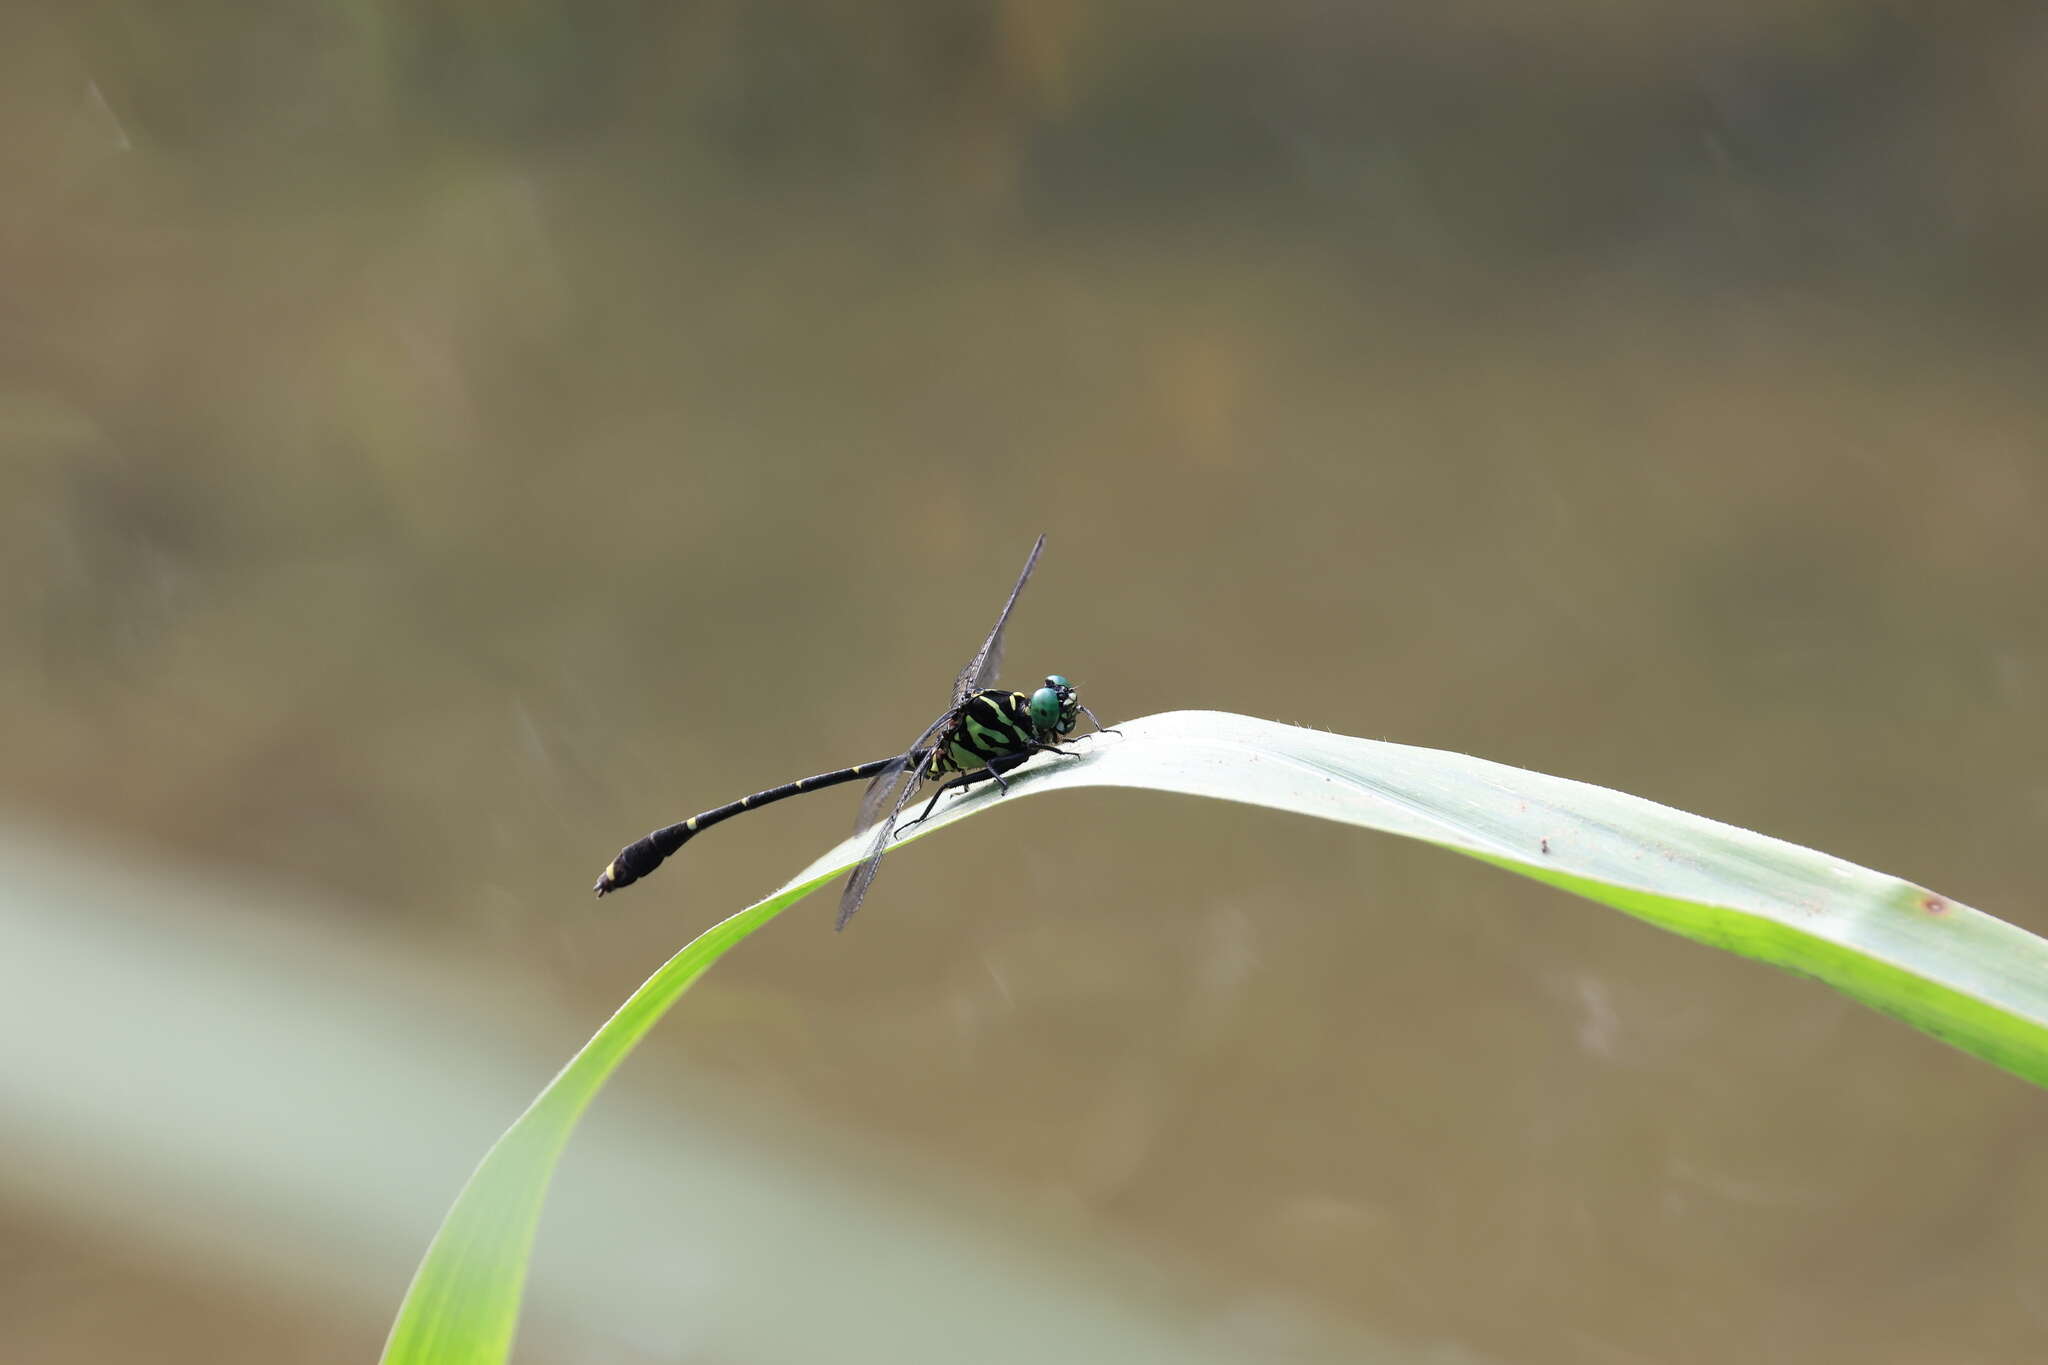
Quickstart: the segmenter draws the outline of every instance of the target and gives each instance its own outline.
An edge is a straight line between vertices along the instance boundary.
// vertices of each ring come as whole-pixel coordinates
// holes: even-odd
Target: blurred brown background
[[[627,838],[748,790],[888,752],[929,720],[1038,531],[1049,549],[1010,631],[1010,682],[1064,671],[1105,719],[1205,706],[1481,755],[1605,784],[1831,850],[2041,930],[2048,394],[2042,382],[2048,18],[2025,2],[1320,5],[357,3],[26,6],[0,27],[0,810],[8,813],[15,972],[119,1027],[18,1010],[0,1136],[0,1360],[369,1360],[427,1235],[488,1140],[630,988],[695,931],[769,890],[849,825],[850,794],[804,800],[723,828],[647,885],[596,905],[589,881]],[[597,1106],[721,1122],[881,1194],[851,1245],[922,1200],[994,1245],[1112,1248],[1135,1276],[1165,1275],[1159,1318],[1244,1358],[1535,1362],[2035,1362],[2048,1342],[2048,1113],[2023,1084],[1817,988],[1432,850],[1245,810],[1107,790],[1025,803],[930,840],[892,866],[849,934],[810,901],[709,975]],[[469,1002],[475,1052],[507,1067],[468,1126],[438,1124],[434,1088],[377,1106],[436,1154],[393,1226],[352,1253],[329,1226],[191,1196],[159,1144],[195,1100],[262,1161],[298,1145],[235,1113],[246,1078],[195,1069],[301,1026],[313,980],[380,1017],[393,1055],[440,1047],[450,1026],[388,1010],[372,981],[426,962]],[[756,1337],[601,1345],[615,1312],[532,1311],[522,1360],[804,1360]],[[375,1098],[386,1063],[340,1058],[361,1029],[318,1027],[256,1074],[309,1103],[345,1076]],[[989,1359],[994,1347],[899,1348],[856,1253],[826,1359]],[[573,1147],[540,1241],[560,1252],[602,1164]],[[213,1016],[139,1005],[100,959],[150,944],[146,979]],[[66,897],[104,866],[130,869],[104,924]],[[318,1246],[336,1265],[285,1285],[246,1268]],[[311,939],[244,971],[193,946]],[[658,1266],[633,1302],[659,1320],[688,1275]],[[92,1118],[67,1067],[104,1067],[110,1101]],[[630,1196],[594,1243],[639,1237]],[[85,946],[39,960],[42,928]]]

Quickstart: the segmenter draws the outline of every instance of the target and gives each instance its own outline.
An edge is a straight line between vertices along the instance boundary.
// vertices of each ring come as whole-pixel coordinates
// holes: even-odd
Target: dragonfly
[[[928,818],[946,792],[990,780],[1007,793],[1005,775],[1040,752],[1075,757],[1075,751],[1058,747],[1085,715],[1098,733],[1112,734],[1079,699],[1077,688],[1062,675],[1047,675],[1043,686],[1028,694],[991,688],[1001,670],[1005,626],[1045,546],[1040,535],[986,639],[956,679],[949,705],[902,753],[768,788],[656,830],[623,848],[596,881],[594,892],[601,898],[647,876],[697,834],[732,817],[798,795],[864,779],[868,780],[855,826],[856,836],[871,829],[875,834],[843,890],[835,927],[842,930],[865,899],[891,840]],[[943,779],[918,817],[898,826],[896,822],[925,781]]]

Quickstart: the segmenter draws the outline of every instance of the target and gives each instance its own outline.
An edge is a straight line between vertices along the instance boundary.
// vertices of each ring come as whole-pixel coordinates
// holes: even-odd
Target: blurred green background
[[[1037,532],[1048,552],[1010,630],[1010,683],[1063,671],[1104,719],[1201,706],[1478,754],[1627,790],[1872,864],[2043,932],[2044,763],[2048,22],[2034,3],[1176,3],[104,3],[15,7],[0,29],[0,845],[16,986],[0,1121],[0,1360],[331,1361],[371,1359],[427,1235],[489,1139],[631,987],[691,934],[775,886],[851,823],[844,792],[735,822],[645,885],[597,905],[588,884],[630,837],[752,789],[889,752],[930,720]],[[723,1124],[874,1198],[853,1245],[880,1245],[894,1210],[936,1210],[991,1246],[1109,1247],[1167,1324],[1246,1360],[2036,1362],[2048,1341],[2048,1116],[2022,1083],[1816,988],[1437,851],[1196,801],[1090,791],[976,820],[894,862],[845,936],[819,898],[710,974],[598,1107]],[[360,1085],[404,1150],[436,1152],[386,1229],[356,1250],[253,1178],[239,1212],[182,1184],[164,1136],[206,1113],[326,1208],[374,1199],[232,1097],[264,1075],[293,1106]],[[857,1254],[828,1272],[851,1293],[812,1349],[753,1330],[807,1301],[770,1281],[724,1341],[693,1338],[682,1269],[656,1264],[633,1303],[674,1332],[655,1347],[605,1343],[619,1309],[534,1307],[521,1359],[702,1361],[997,1358],[984,1342],[901,1349]],[[348,1051],[364,1028],[424,1061],[456,1026],[394,1009],[383,983],[423,967],[465,1004],[477,1117],[379,1092],[389,1061]],[[573,1148],[540,1239],[559,1254],[604,1172]],[[218,1073],[237,1048],[304,1034],[255,1072]],[[317,1246],[333,1265],[272,1280],[248,1269]],[[629,1194],[593,1245],[650,1235]],[[669,1250],[720,1264],[718,1237],[680,1225]],[[69,1107],[96,1074],[108,1107]]]

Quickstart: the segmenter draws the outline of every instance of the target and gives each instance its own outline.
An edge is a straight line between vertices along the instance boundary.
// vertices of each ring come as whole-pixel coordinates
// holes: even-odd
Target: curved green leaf
[[[1078,741],[1080,759],[1038,759],[1008,778],[1012,796],[1090,785],[1139,787],[1253,804],[1355,824],[1431,842],[1580,894],[1705,943],[1808,975],[2037,1084],[2048,1084],[2048,941],[1907,882],[1808,849],[1606,789],[1456,754],[1311,731],[1224,713],[1176,712],[1124,723],[1117,734]],[[604,1081],[675,1000],[725,952],[788,906],[857,862],[865,842],[852,838],[821,857],[783,889],[699,935],[641,986],[495,1145],[468,1182],[424,1258],[386,1345],[387,1365],[499,1365],[509,1352],[530,1247],[547,1182],[573,1126]],[[987,786],[946,802],[912,839],[1006,799]]]

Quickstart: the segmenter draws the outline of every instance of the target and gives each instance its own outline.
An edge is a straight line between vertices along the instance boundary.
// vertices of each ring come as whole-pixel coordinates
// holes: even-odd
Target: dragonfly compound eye
[[[1062,695],[1055,687],[1048,686],[1034,692],[1028,702],[1028,710],[1033,726],[1042,733],[1058,733],[1063,716]]]

